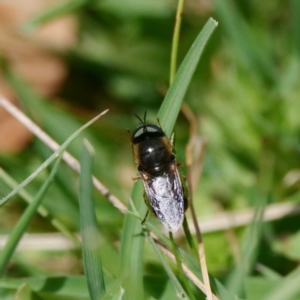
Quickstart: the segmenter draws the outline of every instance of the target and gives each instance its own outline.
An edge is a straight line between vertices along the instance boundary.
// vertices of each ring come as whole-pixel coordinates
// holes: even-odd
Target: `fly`
[[[184,219],[184,213],[187,208],[187,191],[184,185],[178,170],[178,164],[172,150],[173,146],[171,142],[167,137],[161,127],[154,124],[146,123],[146,111],[143,120],[137,116],[141,123],[132,134],[129,132],[131,141],[133,157],[138,166],[138,170],[144,186],[144,198],[149,210],[155,214],[168,231],[175,232],[181,227]]]

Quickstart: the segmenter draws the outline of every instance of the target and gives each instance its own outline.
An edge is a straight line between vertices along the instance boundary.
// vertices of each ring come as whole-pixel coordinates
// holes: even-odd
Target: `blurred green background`
[[[203,173],[194,197],[197,217],[213,216],[222,211],[237,211],[264,203],[271,204],[283,202],[299,203],[300,163],[299,95],[300,91],[300,2],[296,0],[282,1],[226,1],[188,0],[185,5],[179,46],[178,66],[209,16],[220,23],[208,44],[186,96],[186,101],[199,120],[198,132],[207,142],[204,158]],[[12,25],[9,21],[1,27],[14,38],[23,40],[22,50],[13,55],[5,39],[0,42],[2,78],[12,89],[11,99],[18,99],[29,116],[60,144],[84,122],[108,107],[110,112],[84,133],[95,149],[95,174],[124,204],[128,201],[136,172],[126,128],[134,129],[138,122],[134,114],[142,115],[147,109],[149,121],[155,122],[156,115],[168,87],[170,56],[176,1],[164,0],[108,0],[58,3],[55,10],[52,4]],[[265,266],[285,276],[298,265],[300,259],[299,216],[289,216],[264,225],[256,259],[257,264]],[[16,253],[7,276],[68,273],[77,274],[83,271],[77,251],[34,253],[25,251]],[[239,259],[245,230],[240,227],[229,232],[219,231],[203,235],[209,271],[218,278],[224,278]],[[78,175],[62,164],[54,186],[50,190],[44,204],[52,214],[76,231],[79,225],[78,200]],[[1,151],[0,166],[20,183],[52,153],[39,140],[29,138],[17,150]],[[104,244],[108,241],[117,248],[124,217],[100,194],[95,192],[98,221]],[[0,234],[8,234],[25,207],[24,202],[16,196],[0,210]],[[175,127],[177,160],[185,162],[185,147],[189,137],[189,124],[181,114]],[[52,31],[48,30],[48,40],[35,34],[53,22],[61,19],[66,13],[72,16],[71,26],[64,24]],[[36,217],[29,230],[32,234],[56,231],[41,217]],[[32,44],[42,53],[58,60],[59,80],[50,62],[46,64],[37,54],[30,55]],[[51,90],[47,84],[32,84],[34,80],[50,73],[54,79]],[[76,157],[80,156],[83,135],[67,149]],[[25,189],[34,195],[46,176],[46,172]],[[11,189],[0,181],[0,197],[4,196]],[[65,30],[67,35],[55,44],[50,37],[58,35]],[[16,64],[18,60],[29,64],[27,72]],[[39,66],[36,70],[30,63],[35,60]],[[12,42],[12,52],[17,49],[16,43]],[[25,8],[16,7],[16,15]]]

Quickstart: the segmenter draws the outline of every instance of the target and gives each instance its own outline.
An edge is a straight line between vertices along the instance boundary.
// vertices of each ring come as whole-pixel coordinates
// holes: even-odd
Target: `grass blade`
[[[174,274],[172,270],[167,263],[161,254],[157,246],[153,240],[151,236],[148,236],[149,243],[150,243],[159,259],[168,275],[176,291],[176,294],[180,300],[182,298],[186,298],[188,299],[187,295],[180,283]]]
[[[193,75],[198,63],[205,46],[207,42],[217,25],[217,22],[211,18],[210,18],[198,36],[185,57],[176,75],[172,84],[169,89],[163,102],[158,113],[158,117],[166,135],[170,137],[173,131],[174,126],[182,104],[186,92]]]
[[[169,232],[169,236],[172,248],[172,251],[175,257],[179,273],[180,276],[186,289],[188,295],[190,299],[194,300],[195,299],[192,291],[186,276],[185,276],[182,265],[182,261],[180,260],[179,253],[177,250],[177,247],[175,241],[171,232]]]
[[[292,23],[291,30],[292,42],[295,50],[299,53],[298,54],[300,53],[300,39],[298,29],[300,25],[300,21],[299,17],[300,11],[300,2],[296,0],[290,0],[289,3],[290,7],[291,25]]]
[[[14,300],[30,300],[35,299],[34,294],[30,287],[27,283],[23,283],[18,289],[15,295]]]
[[[177,6],[176,12],[176,16],[174,28],[172,43],[171,55],[170,70],[170,85],[171,85],[175,76],[177,69],[177,56],[179,40],[180,32],[181,28],[181,24],[185,0],[179,0]]]
[[[250,72],[254,74],[256,78],[264,79],[268,82],[272,83],[276,82],[276,69],[274,68],[274,64],[271,59],[272,55],[264,45],[259,44],[254,35],[254,33],[250,26],[245,22],[231,1],[215,0],[216,10],[224,28],[230,37],[237,55]]]
[[[80,186],[80,195],[79,199],[80,207],[80,225],[82,237],[82,246],[84,267],[89,293],[92,300],[100,299],[105,293],[104,275],[99,254],[99,242],[100,240],[94,206],[92,177],[93,159],[93,150],[89,143],[86,140],[83,145],[83,149],[81,161]]]
[[[121,263],[122,273],[124,277],[123,286],[125,290],[125,299],[144,299],[143,290],[143,259],[144,239],[144,235],[142,229],[141,221],[132,215],[130,214],[126,214],[124,222],[121,240]],[[132,198],[139,215],[144,216],[147,209],[144,203],[142,193],[142,184],[139,180],[134,186],[132,192]]]
[[[201,55],[206,44],[217,24],[213,19],[209,19],[203,29],[198,36],[184,59],[164,100],[158,114],[161,124],[167,136],[171,135],[187,89],[195,70]],[[121,251],[122,271],[128,275],[124,281],[125,295],[128,299],[143,299],[143,287],[142,258],[144,238],[142,232],[141,222],[133,216],[127,213],[125,220],[121,242]],[[142,200],[142,191],[141,184],[137,182],[134,186],[132,193],[133,202],[138,211],[139,215],[143,215],[147,209]]]
[[[11,192],[5,197],[0,200],[0,206],[1,206],[13,196],[16,194],[35,178],[38,174],[51,164],[67,147],[82,131],[88,127],[106,113],[109,110],[106,110],[85,124],[81,127],[68,138],[47,160],[30,175],[15,189]],[[0,104],[3,105],[1,96],[0,99]]]
[[[183,264],[190,270],[197,279],[202,280],[202,272],[200,268],[199,263],[193,256],[178,246],[176,246],[179,253],[180,259]],[[213,283],[214,292],[219,295],[221,300],[229,300],[234,299],[234,296],[228,292],[224,286],[214,277],[210,276],[211,283]],[[145,224],[147,228],[155,233],[158,238],[168,249],[172,249],[171,241],[165,237],[159,229],[149,222],[146,222]],[[203,283],[200,285],[193,280],[191,275],[187,275],[194,284],[205,294],[205,287]],[[213,297],[213,299],[218,299],[217,297]]]
[[[278,286],[272,290],[269,294],[262,299],[265,300],[279,300],[284,299],[286,300],[290,299],[294,299],[297,294],[299,298],[300,286],[299,287],[300,274],[300,268],[298,267],[292,272],[278,283]]]
[[[263,194],[258,194],[257,199],[260,199],[260,203],[256,204],[256,213],[254,216],[252,223],[249,227],[249,232],[245,240],[242,251],[242,256],[241,260],[232,273],[228,277],[226,286],[231,294],[239,295],[244,293],[244,282],[247,276],[252,269],[257,253],[257,249],[261,237],[262,227],[262,218],[267,200],[267,196],[263,196]]]
[[[102,300],[123,300],[124,290],[122,286],[122,279],[124,278],[120,277],[122,278],[118,278],[112,283],[111,284],[107,290],[106,295],[102,296],[104,297],[100,299]]]
[[[0,276],[3,276],[7,265],[17,246],[22,236],[25,232],[30,222],[34,216],[46,193],[51,184],[56,173],[62,156],[59,156],[49,176],[43,185],[35,198],[32,203],[28,206],[26,210],[22,215],[16,226],[14,228],[10,235],[8,240],[4,248],[0,254]]]
[[[22,284],[28,284],[33,291],[39,293],[46,295],[52,295],[60,300],[62,296],[69,297],[68,299],[73,299],[77,298],[82,299],[88,299],[88,292],[84,276],[57,276],[55,277],[40,277],[18,278],[14,278],[4,279],[0,281],[0,295],[2,290],[10,290],[14,291],[18,289]]]
[[[41,205],[40,205],[37,210],[37,211],[40,215],[48,220],[55,228],[73,241],[75,245],[79,246],[82,244],[81,243],[73,232],[62,222],[57,218],[53,216],[45,206]],[[17,188],[18,184],[12,177],[1,168],[0,169],[0,178],[12,189],[13,189]],[[33,196],[29,194],[26,190],[22,189],[23,190],[20,190],[18,194],[23,200],[29,204],[33,202]]]

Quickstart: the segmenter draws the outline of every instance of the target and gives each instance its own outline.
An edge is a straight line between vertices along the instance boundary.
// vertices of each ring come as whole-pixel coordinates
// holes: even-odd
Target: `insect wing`
[[[149,201],[154,212],[160,221],[166,228],[169,231],[174,232],[178,230],[181,226],[183,222],[184,216],[184,199],[181,180],[175,163],[174,171],[168,172],[170,173],[165,173],[160,176],[152,176],[147,174],[147,180],[143,180],[146,193]],[[145,173],[141,172],[142,178],[145,178]]]

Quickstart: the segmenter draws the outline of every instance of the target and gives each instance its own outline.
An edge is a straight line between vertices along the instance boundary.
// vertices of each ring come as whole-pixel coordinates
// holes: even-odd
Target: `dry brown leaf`
[[[25,127],[15,119],[9,115],[5,115],[7,116],[3,119],[1,119],[0,134],[0,146],[1,152],[6,153],[15,153],[23,149],[25,145],[27,145],[31,139],[31,135]]]
[[[0,3],[0,53],[8,62],[12,70],[28,83],[33,89],[43,96],[49,96],[54,94],[61,85],[67,74],[67,68],[64,62],[53,50],[58,51],[62,51],[75,44],[76,40],[76,24],[75,19],[70,16],[62,17],[56,19],[40,27],[29,35],[19,30],[23,24],[34,16],[45,10],[48,6],[57,4],[60,1],[20,0],[13,0]],[[17,152],[27,145],[30,140],[31,134],[20,124],[0,108],[0,152]],[[14,91],[0,73],[0,94],[10,100],[17,99]]]

